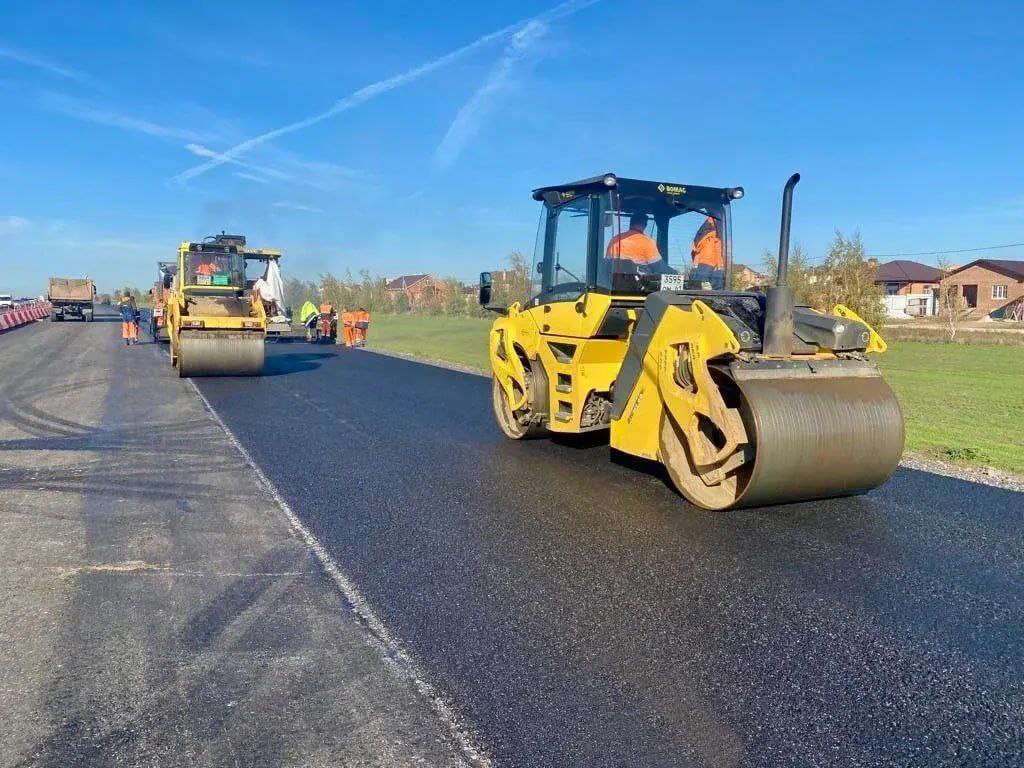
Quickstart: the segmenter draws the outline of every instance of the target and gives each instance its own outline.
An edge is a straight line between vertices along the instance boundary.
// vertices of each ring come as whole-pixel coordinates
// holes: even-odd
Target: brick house
[[[734,287],[738,290],[748,290],[767,285],[769,281],[769,277],[752,269],[748,266],[743,264],[733,264],[733,281]]]
[[[426,302],[436,301],[443,295],[444,287],[442,283],[428,274],[402,275],[388,281],[386,285],[386,290],[392,299],[404,292],[411,307]]]
[[[874,283],[878,285],[883,285],[887,296],[931,293],[939,286],[942,276],[942,271],[938,268],[912,261],[904,260],[895,260],[878,265]]]
[[[1005,308],[1019,300],[1024,300],[1024,261],[984,259],[980,259],[953,270],[942,281],[943,288],[954,290],[963,297],[967,308],[975,310],[975,315],[986,315],[999,318],[1003,316]]]

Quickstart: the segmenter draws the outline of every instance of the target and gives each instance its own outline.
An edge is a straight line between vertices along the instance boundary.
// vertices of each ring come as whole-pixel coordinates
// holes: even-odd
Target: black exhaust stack
[[[792,353],[794,296],[793,292],[787,285],[787,279],[793,190],[800,179],[800,173],[795,173],[789,179],[784,188],[780,235],[779,258],[776,285],[767,289],[766,311],[762,350],[764,354],[772,356],[788,356]]]

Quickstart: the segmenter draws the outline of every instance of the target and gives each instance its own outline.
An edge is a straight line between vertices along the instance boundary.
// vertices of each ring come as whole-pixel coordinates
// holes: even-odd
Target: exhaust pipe
[[[764,354],[772,356],[789,356],[792,351],[794,296],[793,292],[787,285],[787,279],[793,191],[800,178],[800,173],[795,173],[788,180],[784,189],[780,233],[779,259],[776,285],[767,289],[766,310],[762,349]]]

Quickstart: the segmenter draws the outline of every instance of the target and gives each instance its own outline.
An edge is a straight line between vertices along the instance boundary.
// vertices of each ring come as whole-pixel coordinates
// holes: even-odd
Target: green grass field
[[[1024,475],[1024,347],[906,342],[894,342],[887,353],[876,358],[899,399],[906,415],[907,449],[946,460],[975,465],[988,465]],[[486,334],[492,319],[404,316],[374,316],[368,346],[477,368],[487,369]]]
[[[367,339],[368,347],[414,355],[426,359],[444,361],[481,369],[488,368],[486,335],[494,318],[469,318],[398,315],[378,315],[374,314]]]

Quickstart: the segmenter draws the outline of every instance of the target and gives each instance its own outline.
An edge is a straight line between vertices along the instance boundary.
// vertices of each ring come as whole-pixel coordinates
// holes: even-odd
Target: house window
[[[992,285],[992,299],[1007,299],[1007,285]]]
[[[900,284],[898,283],[886,283],[886,294],[891,296],[899,294]]]

